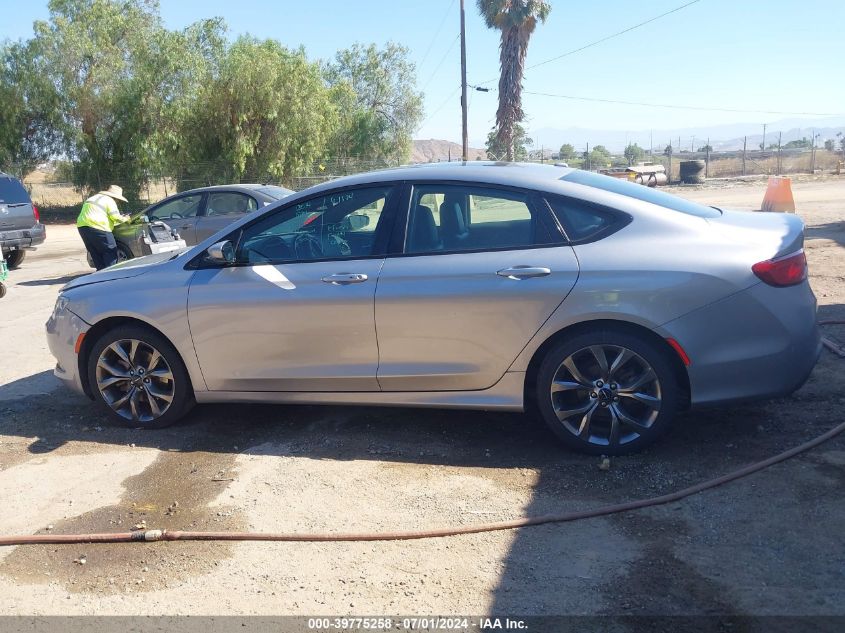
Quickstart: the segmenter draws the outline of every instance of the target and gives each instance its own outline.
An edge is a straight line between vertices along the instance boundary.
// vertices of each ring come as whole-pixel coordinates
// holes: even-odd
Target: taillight
[[[772,286],[783,287],[799,284],[807,279],[807,263],[804,251],[800,250],[796,253],[773,259],[760,262],[752,266],[753,273],[764,282]]]
[[[40,214],[38,208],[34,205],[32,206],[34,215],[36,222],[40,222]]]

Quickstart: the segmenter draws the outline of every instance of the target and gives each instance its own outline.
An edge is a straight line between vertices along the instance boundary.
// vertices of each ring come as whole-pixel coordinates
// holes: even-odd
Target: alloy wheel
[[[175,382],[171,368],[160,352],[151,345],[136,339],[122,339],[113,342],[103,349],[98,359],[95,374],[98,389],[103,399],[113,411],[125,419],[135,422],[150,422],[162,416],[170,408],[175,396]]]
[[[616,345],[602,344],[585,347],[567,356],[555,371],[550,390],[551,401],[554,412],[563,427],[574,436],[587,443],[600,446],[618,446],[634,441],[651,428],[660,413],[662,398],[661,385],[656,373],[646,360],[628,348]]]

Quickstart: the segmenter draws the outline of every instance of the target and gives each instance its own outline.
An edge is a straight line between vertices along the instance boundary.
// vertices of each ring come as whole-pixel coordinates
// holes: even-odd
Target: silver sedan
[[[197,403],[252,402],[398,405],[534,412],[568,446],[587,452],[616,454],[641,448],[665,432],[678,412],[691,406],[789,394],[806,380],[821,352],[814,295],[808,285],[802,222],[795,215],[723,211],[605,176],[561,167],[477,162],[413,167],[356,175],[307,189],[240,220],[191,249],[128,261],[70,282],[62,290],[46,329],[59,378],[106,407],[116,420],[133,427],[160,427],[177,421]]]

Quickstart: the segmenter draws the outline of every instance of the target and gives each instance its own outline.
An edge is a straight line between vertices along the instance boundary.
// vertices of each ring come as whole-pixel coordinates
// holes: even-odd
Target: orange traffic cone
[[[787,177],[778,177],[769,177],[768,186],[762,204],[761,210],[769,212],[795,212],[795,205],[793,195],[791,188],[791,179]]]

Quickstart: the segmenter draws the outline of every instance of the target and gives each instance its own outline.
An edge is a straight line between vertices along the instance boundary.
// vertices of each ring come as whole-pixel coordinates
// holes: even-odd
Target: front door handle
[[[518,280],[547,276],[547,275],[551,274],[551,270],[545,267],[541,267],[520,265],[507,268],[497,271],[497,275],[511,279]]]
[[[366,274],[358,273],[339,273],[322,277],[321,280],[325,283],[336,285],[346,285],[358,283],[362,283],[368,280],[368,276]]]

